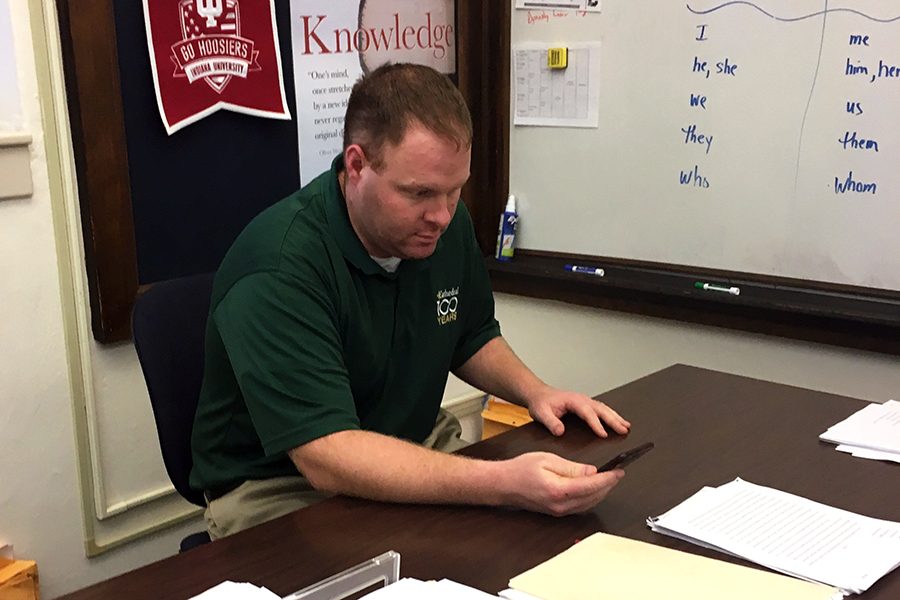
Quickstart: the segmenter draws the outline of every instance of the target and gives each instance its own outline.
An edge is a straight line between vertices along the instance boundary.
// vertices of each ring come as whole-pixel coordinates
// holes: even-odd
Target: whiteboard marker
[[[571,272],[592,275],[603,277],[605,273],[604,269],[600,268],[581,266],[569,264],[566,264],[565,267],[566,270]]]
[[[514,244],[515,236],[518,224],[518,215],[516,209],[516,197],[511,193],[508,197],[506,208],[501,216],[498,232],[495,258],[500,261],[508,261],[512,259],[514,255]]]
[[[734,295],[740,295],[740,288],[734,286],[730,287],[718,286],[718,285],[701,282],[695,282],[694,287],[698,289],[702,289],[706,291],[714,291],[728,293]]]

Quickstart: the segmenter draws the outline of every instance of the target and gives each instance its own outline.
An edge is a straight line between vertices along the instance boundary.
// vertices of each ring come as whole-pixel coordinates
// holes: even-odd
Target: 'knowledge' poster
[[[291,0],[291,28],[296,99],[301,183],[305,184],[330,167],[331,161],[342,150],[343,116],[352,86],[361,75],[387,62],[410,62],[428,65],[448,75],[456,72],[456,43],[455,4],[453,0]]]

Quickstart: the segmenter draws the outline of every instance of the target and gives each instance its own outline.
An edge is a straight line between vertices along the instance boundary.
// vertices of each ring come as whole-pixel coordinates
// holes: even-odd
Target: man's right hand
[[[500,481],[501,493],[505,494],[505,503],[532,511],[558,516],[580,513],[591,509],[606,497],[624,475],[624,470],[618,469],[598,474],[596,466],[569,461],[554,454],[542,452],[524,454],[502,462],[504,475]]]
[[[619,469],[597,474],[597,466],[573,462],[547,452],[528,453],[503,461],[481,460],[438,452],[398,439],[367,431],[347,430],[327,435],[291,450],[289,454],[299,470],[317,490],[391,502],[442,504],[473,504],[517,507],[557,516],[587,511],[603,500],[625,473]]]

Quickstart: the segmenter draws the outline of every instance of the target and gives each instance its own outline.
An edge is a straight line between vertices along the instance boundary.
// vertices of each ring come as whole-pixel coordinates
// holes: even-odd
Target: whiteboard
[[[514,126],[516,91],[511,89],[510,192],[518,196],[520,219],[517,245],[522,248],[657,262],[895,290],[900,288],[900,2],[885,0],[723,2],[719,0],[603,0],[601,13],[537,10],[512,10],[512,49],[539,41],[550,47],[600,42],[600,61],[593,61],[591,75],[600,81],[599,128]],[[516,86],[515,59],[510,84]]]

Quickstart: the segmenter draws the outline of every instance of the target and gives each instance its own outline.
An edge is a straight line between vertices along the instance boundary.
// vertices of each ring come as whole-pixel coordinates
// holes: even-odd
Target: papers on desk
[[[850,454],[855,457],[876,460],[888,461],[900,463],[900,453],[896,453],[869,449],[851,445],[839,444],[836,448],[836,450]]]
[[[497,600],[498,597],[464,585],[445,579],[438,581],[431,580],[425,581],[412,578],[402,578],[394,583],[364,596],[359,600],[421,600],[426,598],[430,600]]]
[[[837,444],[837,450],[850,453],[857,457],[900,462],[900,402],[892,399],[882,404],[870,404],[844,420],[831,427],[819,436],[821,440]]]
[[[775,489],[759,486],[737,479],[716,488],[706,487],[663,515],[648,519],[648,525],[654,531],[738,556],[783,573],[837,587],[847,593],[861,593],[900,564],[900,523],[870,518],[822,504]]]
[[[420,600],[424,598],[431,600],[498,600],[499,597],[481,591],[446,579],[438,581],[424,581],[412,578],[402,578],[391,584],[363,596],[360,600]],[[268,590],[249,583],[239,583],[226,581],[194,597],[190,600],[281,600],[281,597]]]
[[[191,600],[281,600],[281,597],[265,588],[256,586],[250,583],[245,582],[241,583],[229,581],[225,581],[190,599]]]
[[[831,600],[837,592],[835,588],[799,580],[770,572],[733,564],[642,542],[597,532],[577,543],[559,555],[512,579],[509,590],[500,593],[509,600],[583,600],[603,598],[641,600],[723,600],[758,600],[762,598],[789,598],[793,600]]]

